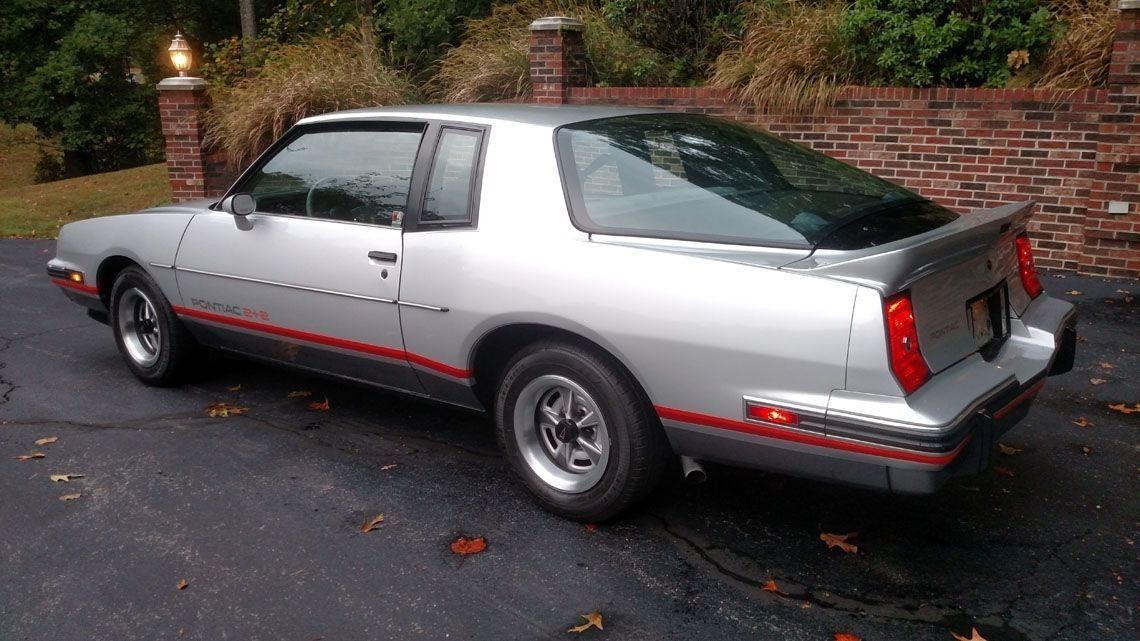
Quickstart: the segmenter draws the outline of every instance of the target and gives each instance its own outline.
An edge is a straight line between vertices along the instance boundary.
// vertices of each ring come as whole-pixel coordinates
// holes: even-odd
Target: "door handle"
[[[373,251],[368,251],[368,257],[369,259],[382,262],[395,263],[397,260],[397,254],[393,252]]]

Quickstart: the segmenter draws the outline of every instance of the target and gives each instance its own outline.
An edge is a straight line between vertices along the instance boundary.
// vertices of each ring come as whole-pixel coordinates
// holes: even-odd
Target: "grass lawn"
[[[125,213],[170,201],[171,195],[165,164],[160,163],[131,169],[45,183],[9,187],[7,183],[0,182],[0,237],[29,237],[56,238],[60,226],[69,222],[108,214]],[[0,165],[5,167],[4,173],[8,174],[9,157],[6,153],[0,159]]]

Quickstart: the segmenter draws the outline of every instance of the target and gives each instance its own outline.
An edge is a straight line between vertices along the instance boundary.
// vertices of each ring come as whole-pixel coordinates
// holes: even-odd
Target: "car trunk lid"
[[[783,269],[842,280],[873,288],[885,297],[904,290],[910,290],[920,349],[932,372],[937,372],[978,351],[985,356],[1000,345],[1009,328],[1009,314],[1019,315],[1030,301],[1020,281],[1015,237],[1024,230],[1032,208],[1032,202],[1010,204],[965,215],[950,223],[919,235],[877,246],[853,250],[817,250],[804,259],[785,265]]]

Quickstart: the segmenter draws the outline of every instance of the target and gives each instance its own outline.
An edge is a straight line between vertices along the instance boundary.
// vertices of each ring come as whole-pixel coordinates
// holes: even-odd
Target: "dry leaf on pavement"
[[[1113,369],[1115,366],[1114,364],[1107,362],[1103,361],[1098,363],[1098,364],[1100,368],[1109,370]]]
[[[1131,414],[1135,412],[1140,412],[1140,403],[1136,403],[1131,407],[1126,406],[1124,403],[1119,403],[1115,404],[1109,404],[1107,408],[1125,414]]]
[[[184,590],[189,586],[189,582],[185,578],[180,579],[176,586],[178,590]]]
[[[587,531],[593,533],[598,531],[598,526],[594,523],[586,523],[584,526]]]
[[[820,533],[819,539],[827,544],[828,549],[837,547],[847,553],[856,553],[858,550],[858,546],[847,542],[848,539],[857,536],[857,532],[845,534]]]
[[[769,580],[761,586],[763,590],[776,594],[781,594],[778,587],[777,583],[773,580]]]
[[[995,466],[993,469],[995,473],[1005,476],[1010,477],[1014,477],[1015,473],[1011,469],[1001,466]]]
[[[387,471],[397,467],[397,464],[385,464],[387,465],[382,465],[380,468],[381,471]]]
[[[209,417],[215,418],[220,417],[224,418],[233,415],[239,415],[247,412],[249,408],[229,405],[228,403],[221,402],[213,404],[205,408]]]
[[[481,553],[486,549],[487,545],[484,537],[467,538],[460,536],[451,543],[450,548],[453,553],[464,556]]]
[[[999,443],[998,446],[1000,451],[1003,455],[1010,456],[1014,455],[1025,450],[1007,445],[1003,443]]]
[[[330,408],[330,404],[327,396],[323,402],[311,402],[308,407],[312,410],[323,411],[328,411]]]
[[[1084,416],[1078,418],[1071,421],[1073,424],[1083,428],[1095,425],[1093,422],[1087,420]]]
[[[584,615],[580,615],[580,617],[586,620],[586,623],[569,628],[568,632],[581,633],[592,627],[595,627],[600,630],[603,630],[603,621],[601,613],[596,611]]]
[[[861,638],[854,634],[850,633],[834,633],[833,637],[833,641],[861,641]]]
[[[292,391],[287,394],[288,398],[300,398],[309,397],[311,394],[311,392],[306,390],[301,390],[299,391]]]
[[[1066,292],[1066,294],[1072,295],[1074,296],[1083,294],[1082,293],[1082,292],[1078,290],[1074,289]]]
[[[84,478],[85,475],[81,474],[54,474],[49,476],[50,482],[64,482],[66,483],[73,479]]]
[[[15,460],[20,461],[24,461],[36,459],[41,459],[45,457],[45,454],[42,452],[36,451],[28,454],[15,456]]]
[[[75,500],[81,497],[81,493],[76,493],[72,494],[61,495],[59,498],[60,501],[70,501]]]
[[[951,631],[951,636],[957,641],[988,641],[979,634],[976,628],[972,628],[971,632],[971,636],[969,638],[961,636]]]
[[[362,524],[360,530],[363,533],[368,533],[378,528],[379,524],[383,522],[385,518],[383,514],[379,514],[369,519],[366,519]]]
[[[58,441],[58,437],[52,436],[35,440],[34,445],[41,446],[54,443]]]
[[[227,385],[226,390],[230,392],[236,392],[241,390],[242,386],[240,383],[233,386],[228,386]]]
[[[1106,383],[1107,381],[1106,379],[1096,378],[1091,378],[1089,382],[1093,385],[1100,385]]]

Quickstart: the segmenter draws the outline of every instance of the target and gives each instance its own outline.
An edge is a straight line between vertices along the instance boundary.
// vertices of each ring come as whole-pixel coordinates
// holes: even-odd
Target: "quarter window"
[[[419,224],[463,224],[471,222],[471,204],[482,134],[478,131],[453,128],[444,128],[439,140]]]
[[[243,187],[255,198],[257,212],[292,215],[386,226],[399,226],[407,208],[412,172],[423,131],[417,125],[415,130],[377,130],[317,131],[303,134],[291,141],[259,169]]]

